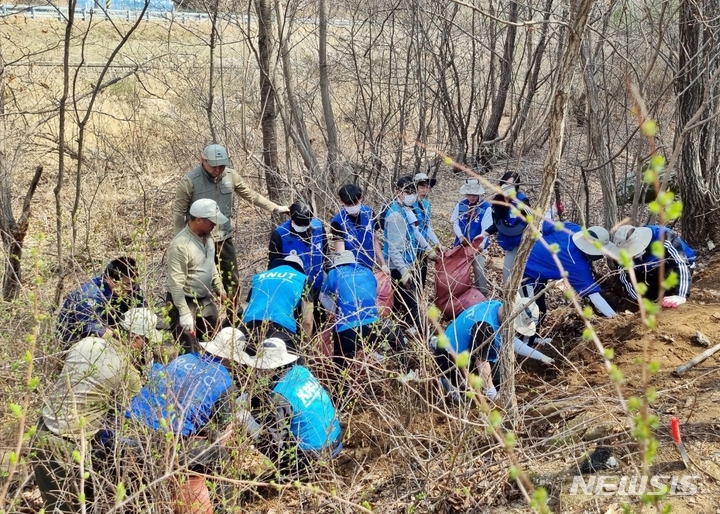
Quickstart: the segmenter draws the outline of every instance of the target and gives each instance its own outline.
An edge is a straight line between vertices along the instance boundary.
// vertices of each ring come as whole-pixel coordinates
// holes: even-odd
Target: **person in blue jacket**
[[[221,330],[213,340],[200,342],[203,351],[183,354],[165,365],[157,363],[150,370],[146,384],[131,401],[125,412],[126,417],[133,420],[146,429],[152,439],[152,434],[163,434],[165,439],[181,445],[180,463],[195,473],[211,474],[229,457],[222,440],[228,426],[233,422],[238,394],[238,388],[230,370],[235,368],[234,363],[244,364],[248,359],[244,351],[245,337],[239,329],[228,327]],[[185,485],[190,487],[191,478]]]
[[[348,359],[352,359],[363,343],[372,344],[378,329],[375,324],[379,319],[377,304],[377,281],[371,270],[356,263],[354,256],[351,251],[345,250],[335,254],[333,265],[322,287],[320,300],[327,311],[331,313],[335,321],[334,362],[341,370],[348,366]]]
[[[489,294],[488,282],[486,270],[486,259],[483,251],[488,246],[487,231],[492,225],[491,204],[481,197],[486,193],[478,179],[466,179],[460,190],[460,194],[466,197],[457,203],[451,216],[455,238],[454,246],[474,246],[477,251],[472,263],[475,287],[485,295]]]
[[[420,283],[418,256],[422,248],[422,243],[418,237],[417,220],[413,211],[413,207],[416,201],[416,186],[411,176],[404,176],[397,180],[397,195],[393,202],[389,205],[385,213],[384,234],[384,254],[390,269],[390,275],[393,281],[395,295],[393,308],[406,326],[409,331],[413,332],[421,329],[418,301],[418,290]]]
[[[375,233],[381,229],[380,223],[369,206],[363,204],[362,189],[354,184],[347,184],[341,187],[338,194],[342,208],[331,220],[331,234],[335,253],[345,250],[352,251],[358,263],[373,270],[376,263],[385,273],[389,273],[382,251],[379,240],[375,237]]]
[[[468,372],[476,374],[483,379],[484,388],[483,393],[490,399],[497,397],[497,388],[500,383],[498,361],[502,338],[501,327],[507,318],[504,302],[496,300],[488,300],[467,308],[444,330],[448,340],[447,348],[435,347],[435,360],[444,374],[443,386],[449,389],[448,379],[456,388],[463,382],[454,361],[463,353],[469,353],[469,363]],[[518,314],[514,318],[513,322],[516,333],[525,336],[534,336],[539,313],[538,307],[529,299],[517,296],[516,301]],[[519,355],[538,360],[546,364],[553,364],[553,359],[530,347],[516,337],[513,343],[514,351]]]
[[[567,278],[571,286],[580,297],[588,298],[597,311],[606,317],[613,317],[617,314],[601,294],[601,288],[593,276],[592,262],[603,257],[603,247],[612,252],[615,244],[610,243],[608,232],[602,227],[590,227],[585,234],[579,225],[565,221],[563,230],[556,230],[552,223],[545,221],[543,225],[543,240],[535,241],[525,268],[521,294],[525,297],[532,297],[550,281],[562,279],[563,273],[567,273]],[[545,297],[543,293],[536,301],[540,309],[541,319],[546,313]],[[556,264],[554,256],[561,262],[562,270]],[[554,247],[558,250],[553,254],[550,247]]]
[[[143,293],[137,281],[137,265],[134,258],[123,256],[110,261],[102,274],[83,284],[67,296],[59,313],[57,324],[57,335],[64,349],[68,349],[73,343],[87,337],[96,337],[101,338],[112,335],[112,330],[122,322],[124,314],[132,308],[144,307],[146,303]]]
[[[413,178],[416,186],[417,196],[416,202],[413,209],[417,219],[418,229],[421,235],[425,240],[430,249],[442,252],[446,250],[440,241],[432,226],[432,207],[428,197],[431,190],[436,184],[436,179],[430,179],[426,173],[419,172],[415,174]],[[425,251],[421,251],[418,257],[421,264],[420,275],[421,273],[421,283],[424,288],[427,278],[427,271],[428,259]]]
[[[337,412],[330,395],[308,368],[298,364],[298,356],[288,351],[284,342],[276,337],[264,340],[255,357],[244,356],[245,363],[254,371],[255,383],[249,384],[250,408],[246,421],[247,430],[255,440],[256,447],[276,464],[277,469],[281,474],[301,472],[316,459],[335,457],[342,449],[342,434]]]
[[[675,308],[685,303],[690,294],[696,257],[694,250],[687,245],[675,231],[663,226],[650,225],[641,227],[623,225],[614,233],[614,242],[620,250],[626,250],[633,259],[635,273],[638,283],[643,283],[648,287],[644,297],[654,301],[660,300],[661,283],[674,271],[677,276],[677,284],[663,293],[661,305],[666,308]],[[620,267],[620,280],[629,296],[639,302],[638,294],[633,286],[630,277],[624,268]],[[651,248],[654,242],[661,242],[665,255],[661,258],[654,256]]]
[[[301,258],[305,272],[308,277],[311,299],[317,300],[328,264],[329,256],[328,239],[322,221],[314,217],[310,208],[305,202],[297,201],[290,206],[290,219],[277,227],[271,234],[269,245],[269,264],[276,260],[281,259],[294,252]]]
[[[495,196],[492,202],[492,216],[493,224],[487,229],[487,233],[491,235],[496,233],[498,245],[505,251],[503,266],[503,281],[507,280],[511,272],[523,232],[527,224],[523,217],[530,212],[525,208],[522,213],[513,213],[513,208],[520,209],[520,203],[529,208],[530,206],[528,198],[519,188],[519,182],[520,178],[517,172],[506,172],[501,178],[500,183],[502,193]]]
[[[295,253],[291,253],[282,259],[274,259],[266,271],[254,275],[248,297],[248,304],[244,312],[243,321],[251,336],[247,351],[254,354],[253,341],[260,341],[269,337],[279,337],[293,348],[300,335],[300,327],[309,338],[313,329],[312,303],[307,296],[307,276],[304,271],[302,259]]]

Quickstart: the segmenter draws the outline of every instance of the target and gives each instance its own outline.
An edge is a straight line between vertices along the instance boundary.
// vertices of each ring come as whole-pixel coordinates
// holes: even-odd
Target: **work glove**
[[[387,275],[390,275],[390,270],[388,265],[386,264],[382,266],[381,269],[382,272]]]
[[[277,206],[279,207],[275,208],[274,212],[280,214],[289,214],[290,210],[288,206]]]
[[[482,247],[484,242],[485,236],[481,234],[472,239],[472,246],[473,246],[477,249],[483,250],[482,249]]]
[[[668,296],[663,298],[661,305],[665,308],[675,308],[682,304],[686,303],[686,298],[681,296],[673,295],[675,296]]]
[[[543,355],[540,360],[541,360],[541,362],[545,364],[550,365],[554,364],[555,360],[546,355]]]
[[[411,279],[411,275],[409,272],[402,276],[402,277],[400,281],[403,286],[409,289],[412,288],[413,284]]]
[[[471,246],[471,242],[466,238],[462,238],[461,241],[460,240],[462,246]]]
[[[426,253],[427,258],[432,261],[436,261],[438,257],[438,256],[437,252],[433,249],[432,249],[427,252]]]
[[[179,323],[182,328],[187,332],[193,334],[195,330],[194,316],[190,313],[180,315]]]

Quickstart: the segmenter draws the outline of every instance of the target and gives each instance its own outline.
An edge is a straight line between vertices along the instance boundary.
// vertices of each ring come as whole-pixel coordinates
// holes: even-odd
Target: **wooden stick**
[[[673,373],[678,376],[681,375],[693,367],[702,362],[720,350],[720,344],[718,344],[702,352],[692,359],[686,362],[677,368],[675,370]]]

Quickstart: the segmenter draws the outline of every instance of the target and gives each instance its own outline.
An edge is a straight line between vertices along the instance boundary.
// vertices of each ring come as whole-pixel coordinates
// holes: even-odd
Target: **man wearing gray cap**
[[[181,178],[178,184],[173,206],[174,230],[176,235],[183,230],[188,218],[190,206],[199,199],[211,199],[215,201],[226,221],[217,225],[211,234],[216,247],[216,256],[220,269],[222,281],[229,298],[235,302],[239,278],[237,270],[237,257],[232,238],[233,192],[253,206],[257,206],[274,213],[289,213],[288,206],[279,206],[250,188],[237,171],[227,167],[230,163],[226,148],[218,144],[213,144],[206,147],[203,152],[200,165]]]
[[[168,313],[174,337],[181,343],[186,353],[197,351],[198,338],[202,339],[212,331],[217,322],[218,310],[213,300],[216,296],[221,305],[225,300],[225,291],[215,263],[215,247],[211,235],[215,227],[227,223],[228,219],[223,215],[215,201],[211,199],[201,199],[194,202],[189,209],[189,220],[185,228],[174,237],[167,250],[167,300],[171,306]]]

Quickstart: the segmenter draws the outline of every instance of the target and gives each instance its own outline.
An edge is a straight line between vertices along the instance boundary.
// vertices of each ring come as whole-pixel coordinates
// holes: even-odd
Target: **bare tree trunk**
[[[210,14],[211,24],[211,31],[209,43],[209,58],[208,81],[208,95],[206,109],[206,113],[213,143],[218,143],[217,134],[213,118],[214,93],[215,57],[215,52],[218,36],[217,26],[218,8],[218,4],[219,0],[214,0]]]
[[[584,68],[584,80],[588,103],[588,122],[587,127],[591,145],[594,154],[598,162],[604,209],[604,226],[609,228],[615,226],[618,218],[617,191],[613,167],[605,140],[604,133],[606,118],[603,114],[604,110],[601,104],[599,91],[595,79],[595,67],[589,47],[589,42],[584,40],[581,51]]]
[[[62,235],[62,203],[61,194],[65,171],[65,151],[67,103],[70,84],[70,51],[72,35],[74,24],[74,14],[77,0],[68,0],[68,16],[65,27],[63,57],[63,80],[62,93],[58,107],[59,117],[58,140],[58,176],[54,190],[55,202],[57,267],[59,278],[56,288],[53,305],[58,305],[62,294],[65,276],[65,268],[63,260]]]
[[[717,147],[720,127],[716,117],[718,108],[716,76],[720,61],[717,51],[718,30],[716,25],[711,26],[709,20],[720,13],[720,2],[716,0],[705,0],[697,3],[687,2],[680,3],[680,47],[678,72],[675,79],[675,86],[678,93],[678,126],[682,128],[678,144],[682,144],[678,171],[680,191],[683,202],[683,236],[689,244],[698,247],[711,240],[717,243],[720,239],[720,218],[715,208],[720,202],[720,177],[716,155],[712,150]],[[670,168],[666,171],[665,183],[669,177]]]
[[[338,142],[337,129],[331,100],[330,89],[330,83],[328,74],[327,47],[327,29],[328,25],[327,6],[326,0],[319,0],[319,78],[320,92],[324,118],[327,135],[327,167],[329,175],[328,184],[334,192],[334,187],[338,178],[337,174],[338,156]]]
[[[255,4],[258,21],[258,54],[260,73],[261,117],[261,127],[263,138],[263,163],[265,167],[265,172],[269,199],[279,203],[282,196],[282,181],[279,173],[278,162],[278,148],[275,121],[277,116],[275,102],[275,91],[272,79],[271,57],[272,43],[272,15],[269,0],[255,0]]]
[[[513,64],[517,30],[515,24],[518,18],[518,4],[514,0],[510,0],[508,19],[507,31],[505,41],[502,59],[500,65],[500,80],[496,96],[493,102],[491,114],[484,135],[485,141],[491,141],[495,139],[499,136],[499,127],[506,104],[507,98],[513,75]]]
[[[549,120],[549,138],[548,151],[543,168],[543,175],[539,199],[535,210],[540,213],[544,212],[549,205],[554,192],[554,184],[557,179],[560,159],[562,153],[565,123],[567,114],[569,90],[579,54],[589,14],[596,0],[579,0],[575,12],[571,13],[568,34],[567,46],[560,60],[558,77]],[[507,323],[503,331],[503,342],[500,353],[500,367],[502,382],[501,390],[509,419],[516,425],[519,415],[515,387],[515,357],[512,343],[514,335],[512,323]],[[533,233],[539,229],[543,216],[536,216],[532,223],[534,231],[529,228],[524,233],[505,291],[505,302],[508,314],[514,309],[515,299],[534,240]]]

